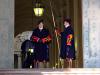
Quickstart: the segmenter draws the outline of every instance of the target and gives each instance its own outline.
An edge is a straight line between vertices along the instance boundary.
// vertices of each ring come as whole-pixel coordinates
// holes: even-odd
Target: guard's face
[[[69,22],[65,21],[64,20],[64,25],[66,29],[69,25]]]
[[[44,23],[43,25],[42,21],[39,25],[39,29],[42,30],[43,28]]]

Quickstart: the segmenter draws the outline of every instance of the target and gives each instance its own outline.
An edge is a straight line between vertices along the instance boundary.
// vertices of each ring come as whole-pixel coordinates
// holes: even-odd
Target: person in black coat
[[[58,33],[61,37],[61,43],[60,56],[62,62],[62,58],[63,59],[68,61],[68,67],[71,68],[72,66],[72,60],[75,60],[76,56],[75,55],[75,50],[74,37],[74,32],[71,26],[71,20],[72,19],[68,18],[64,20],[64,27],[65,27],[63,32],[58,32],[58,29],[57,31]]]
[[[40,67],[42,66],[43,67],[45,63],[46,65],[49,61],[49,49],[48,44],[49,44],[51,40],[51,36],[48,29],[44,28],[43,20],[41,20],[38,22],[38,26],[35,30],[34,28],[31,38],[31,39],[34,43],[34,57],[36,58],[34,58],[36,62],[37,65],[39,65],[41,66],[37,66]],[[42,64],[43,65],[41,65],[41,64]]]

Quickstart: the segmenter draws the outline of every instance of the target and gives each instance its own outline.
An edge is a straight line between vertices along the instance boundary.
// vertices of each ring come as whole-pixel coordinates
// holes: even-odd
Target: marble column
[[[14,51],[13,50],[13,46],[14,32],[14,0],[0,0],[0,69],[2,69],[13,68],[14,64],[14,57],[13,59],[14,55],[13,56],[14,52],[13,54]]]
[[[83,58],[84,63],[84,67],[87,68],[100,68],[100,0],[82,0],[82,7],[83,13],[82,11],[83,15],[82,13],[83,21],[83,52],[84,60]]]

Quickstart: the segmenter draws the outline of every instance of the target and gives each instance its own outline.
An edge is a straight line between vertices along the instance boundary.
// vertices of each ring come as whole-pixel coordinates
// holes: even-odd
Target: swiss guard
[[[71,24],[71,20],[72,19],[68,18],[64,20],[64,27],[65,27],[63,32],[58,32],[60,31],[56,29],[58,34],[61,36],[61,43],[60,56],[61,60],[60,58],[62,66],[63,69],[63,67],[64,63],[63,65],[64,60],[67,60],[68,62],[68,67],[71,68],[72,66],[72,60],[75,60],[76,56],[75,55],[75,49],[74,38],[74,34]]]
[[[51,40],[51,36],[48,29],[44,28],[43,20],[40,20],[37,25],[39,26],[35,29],[34,29],[32,34],[31,39],[34,43],[34,57],[36,66],[34,67],[41,68],[48,67],[49,61],[49,49],[48,44],[49,44]]]

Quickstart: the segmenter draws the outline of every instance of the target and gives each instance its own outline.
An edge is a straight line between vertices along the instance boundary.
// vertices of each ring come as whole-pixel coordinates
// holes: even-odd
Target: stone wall
[[[14,58],[13,53],[13,44],[14,34],[13,36],[14,32],[14,0],[0,0],[0,69],[7,68],[13,68],[13,56]]]
[[[83,62],[84,60],[83,64],[84,62],[84,67],[93,68],[97,68],[99,67],[100,69],[100,42],[99,44],[100,40],[100,0],[82,0],[82,6],[83,10],[82,8],[83,12],[83,28],[82,26],[83,30],[83,58],[84,56]]]

